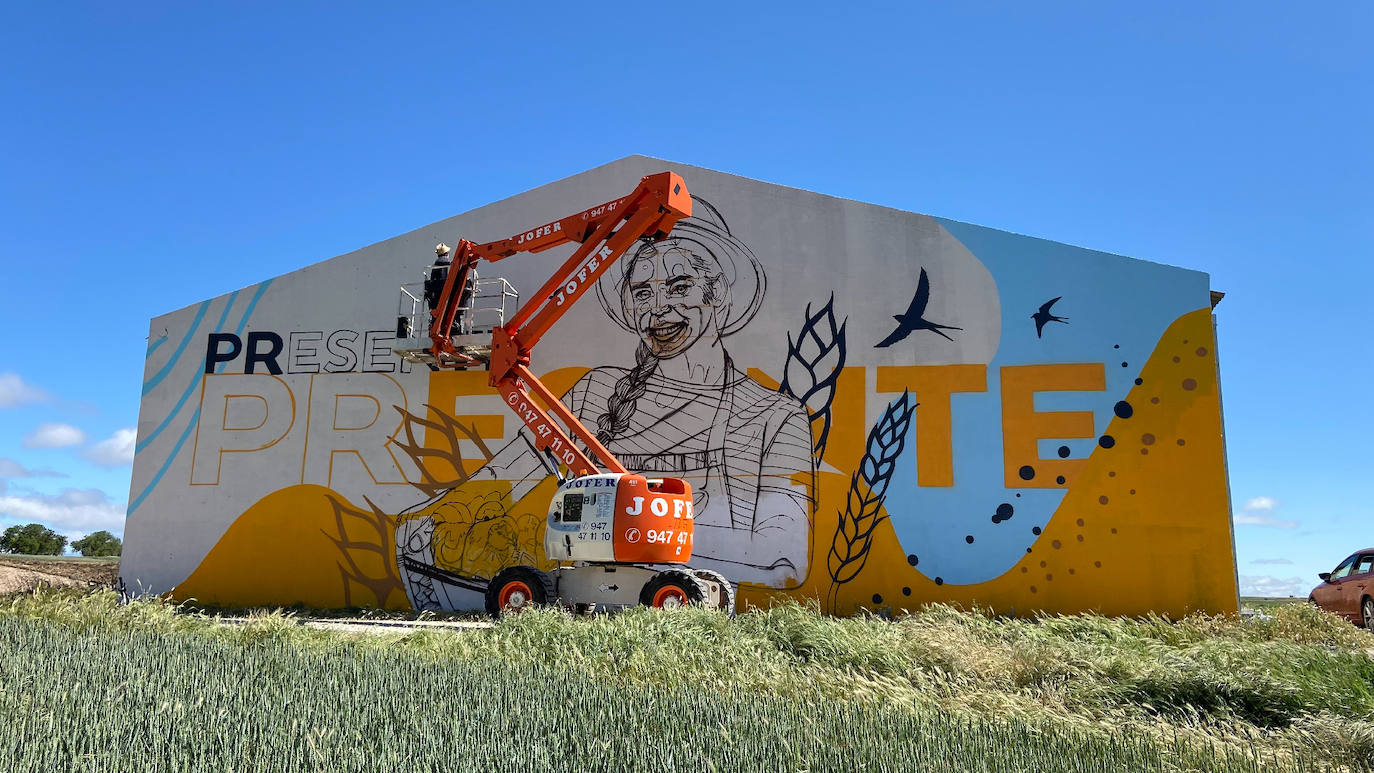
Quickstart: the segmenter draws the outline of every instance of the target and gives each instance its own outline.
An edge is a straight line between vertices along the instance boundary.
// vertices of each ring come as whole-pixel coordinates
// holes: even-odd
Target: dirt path
[[[102,560],[54,557],[47,558],[0,555],[0,595],[28,590],[40,584],[74,587],[89,587],[91,583],[111,585],[118,575],[118,559]]]

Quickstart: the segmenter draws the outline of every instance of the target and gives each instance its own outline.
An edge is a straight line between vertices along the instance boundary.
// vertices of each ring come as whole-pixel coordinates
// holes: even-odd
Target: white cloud
[[[1291,520],[1277,518],[1269,514],[1263,513],[1250,513],[1243,512],[1235,514],[1235,524],[1252,525],[1283,529],[1291,529],[1298,527],[1298,522]]]
[[[1239,576],[1239,583],[1240,595],[1245,596],[1280,597],[1305,597],[1315,583],[1295,577],[1286,578],[1282,579],[1270,576]]]
[[[46,469],[28,469],[18,462],[7,458],[0,458],[0,478],[60,477],[67,477],[64,473]]]
[[[85,441],[86,437],[83,431],[71,425],[62,423],[45,423],[40,425],[33,431],[24,437],[23,445],[28,448],[58,448],[79,445]]]
[[[124,504],[116,502],[99,489],[68,489],[55,495],[38,494],[22,495],[0,495],[0,515],[23,523],[38,522],[60,531],[73,531],[88,532],[103,529],[122,533],[126,509]]]
[[[12,408],[27,404],[50,401],[52,397],[45,391],[25,382],[17,373],[0,373],[0,408]]]
[[[1269,558],[1265,559],[1257,559],[1250,562],[1256,564],[1285,565],[1292,565],[1294,561],[1284,558]]]
[[[1252,498],[1246,502],[1240,511],[1234,514],[1234,523],[1239,524],[1261,526],[1280,529],[1290,529],[1298,527],[1297,521],[1278,518],[1274,514],[1279,502],[1269,497],[1261,496]]]
[[[134,458],[135,452],[136,431],[132,427],[116,430],[112,436],[93,445],[83,452],[83,456],[100,466],[107,467],[116,467],[131,464]]]

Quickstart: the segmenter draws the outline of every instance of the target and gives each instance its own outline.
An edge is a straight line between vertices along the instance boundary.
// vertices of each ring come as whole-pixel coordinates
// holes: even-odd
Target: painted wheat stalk
[[[813,440],[813,457],[818,463],[823,457],[831,426],[831,407],[835,393],[836,383],[845,363],[846,355],[845,345],[847,320],[838,324],[833,309],[834,297],[832,293],[827,303],[813,314],[809,303],[806,308],[805,321],[795,340],[788,333],[788,354],[779,391],[792,396],[806,406],[810,416]]]
[[[459,440],[465,438],[476,444],[484,459],[489,460],[494,455],[475,429],[465,425],[446,413],[426,404],[422,406],[436,419],[429,419],[410,413],[399,406],[392,406],[402,415],[405,439],[395,438],[392,442],[413,461],[422,479],[411,484],[430,497],[466,482],[470,476],[461,456]],[[425,463],[425,459],[436,459],[450,466],[456,476],[448,480],[437,478]],[[416,438],[416,426],[437,434],[446,441],[441,448],[427,447]]]
[[[880,419],[870,430],[864,455],[852,478],[844,512],[840,513],[837,527],[827,559],[827,566],[832,581],[829,596],[829,608],[834,611],[839,587],[855,578],[866,563],[875,530],[888,517],[881,514],[889,482],[895,470],[896,463],[903,451],[914,408],[907,391],[901,397],[891,402]]]
[[[395,519],[381,511],[371,500],[364,498],[369,510],[365,511],[355,507],[339,497],[329,495],[328,499],[333,509],[335,532],[321,530],[338,548],[342,558],[338,565],[343,583],[345,606],[375,606],[385,607],[392,593],[403,593],[402,581],[395,567],[396,551],[394,541]],[[366,589],[374,595],[375,599],[353,599],[353,588],[355,584]]]

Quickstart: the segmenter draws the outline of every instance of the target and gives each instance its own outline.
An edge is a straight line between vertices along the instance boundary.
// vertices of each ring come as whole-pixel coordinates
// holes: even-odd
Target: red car
[[[1374,631],[1374,548],[1367,548],[1351,555],[1330,572],[1317,575],[1325,582],[1311,591],[1308,600],[1323,609],[1343,616],[1355,623]]]

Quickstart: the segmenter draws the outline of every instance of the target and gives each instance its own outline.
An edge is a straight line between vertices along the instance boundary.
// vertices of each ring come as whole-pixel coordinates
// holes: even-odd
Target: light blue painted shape
[[[915,434],[923,411],[918,406],[903,455],[887,491],[886,506],[903,549],[918,559],[917,571],[950,584],[972,584],[992,579],[1014,566],[1038,538],[1032,528],[1044,529],[1065,494],[1055,489],[1007,489],[1003,475],[1000,368],[1007,365],[1104,362],[1106,391],[1037,393],[1036,411],[1091,411],[1098,435],[1109,425],[1115,404],[1128,394],[1139,371],[1168,326],[1181,315],[1209,305],[1209,285],[1205,274],[946,220],[938,221],[984,263],[997,283],[1002,315],[1002,339],[987,372],[987,392],[951,396],[954,487],[919,487],[916,482]],[[1094,439],[1044,440],[1039,445],[1041,458],[1058,459],[1058,446],[1067,446],[1073,459],[1084,459],[1098,446]],[[1069,318],[1068,324],[1049,323],[1039,339],[1031,316],[1043,302],[1062,295],[1052,312]],[[919,331],[897,346],[938,346],[943,340]],[[1014,516],[999,523],[991,522],[999,504],[1011,504]],[[920,267],[911,265],[913,278]]]
[[[251,299],[239,324],[236,329],[235,334],[241,336],[256,306],[263,295],[273,281],[271,278],[259,284]],[[218,366],[224,363],[218,363],[216,372],[218,372]]]
[[[210,305],[211,301],[207,300],[201,304],[186,334],[169,360],[158,373],[144,383],[141,394],[146,395],[154,388],[173,370],[186,347],[192,338]]]
[[[201,382],[200,374],[196,373],[190,380],[177,402],[157,427],[144,438],[140,439],[136,445],[136,453],[141,451],[148,445],[154,441],[179,413],[185,403]],[[238,294],[235,290],[229,297],[214,328],[215,333],[221,332]]]
[[[201,407],[198,404],[182,434],[178,439],[172,451],[153,477],[147,487],[136,497],[131,501],[127,511],[126,518],[131,516],[155,489],[177,456],[185,442],[197,425]]]
[[[174,445],[171,451],[145,489],[130,502],[126,517],[131,516],[155,489],[173,462],[178,456],[185,442],[198,423],[201,408],[198,404],[185,429]],[[235,331],[236,335],[241,335],[259,301],[273,280],[269,279],[259,284],[244,312]],[[237,294],[237,290],[230,299],[216,327],[218,333]],[[203,383],[203,379],[198,375],[193,379],[188,392],[193,390],[196,385]],[[215,372],[219,373],[224,363],[216,363]],[[170,415],[174,416],[180,408],[179,404]]]

